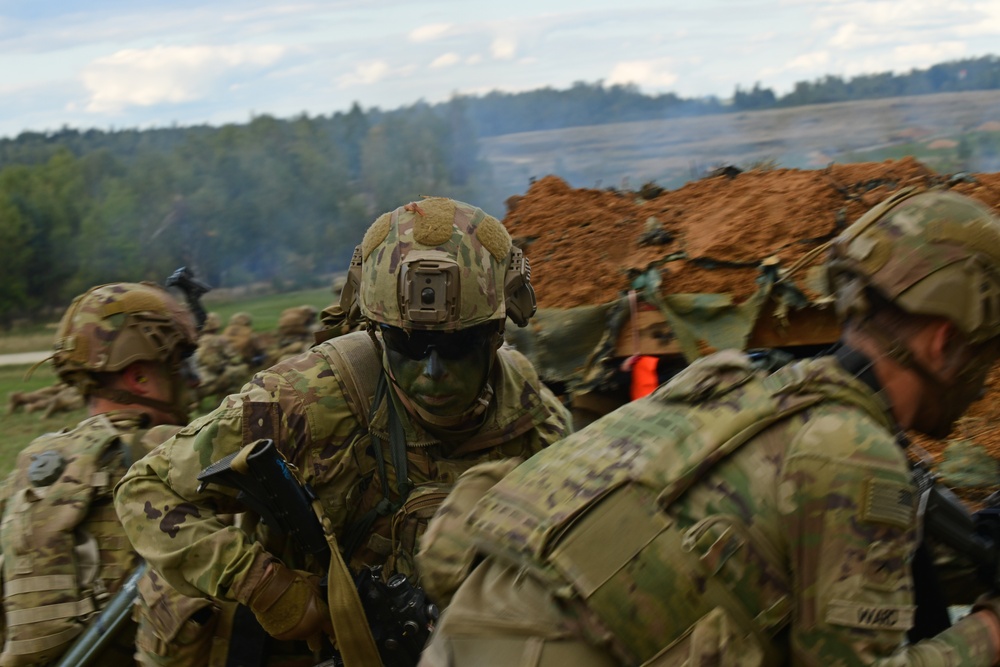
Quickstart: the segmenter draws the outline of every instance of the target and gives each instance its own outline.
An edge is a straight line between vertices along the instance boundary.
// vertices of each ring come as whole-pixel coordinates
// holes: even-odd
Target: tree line
[[[179,266],[190,266],[200,278],[217,287],[269,280],[284,288],[316,286],[317,277],[346,267],[352,251],[377,213],[427,194],[441,194],[477,202],[479,186],[489,183],[489,168],[478,158],[476,138],[457,99],[450,110],[418,105],[388,113],[362,111],[359,106],[328,117],[281,120],[261,115],[242,125],[102,133],[66,130],[52,135],[24,135],[5,144],[0,179],[0,327],[45,310],[65,307],[71,297],[94,284],[122,280],[162,280]]]
[[[989,56],[946,63],[902,74],[884,73],[844,79],[833,75],[798,84],[785,96],[756,84],[747,91],[738,86],[730,102],[715,98],[685,99],[673,94],[644,95],[636,86],[577,83],[565,90],[546,88],[518,94],[494,92],[481,96],[457,96],[435,106],[421,102],[389,112],[354,104],[349,111],[311,117],[305,114],[284,121],[262,114],[243,124],[101,131],[66,128],[53,132],[26,132],[0,142],[0,328],[42,311],[64,307],[70,298],[92,284],[123,279],[160,281],[181,264],[189,266],[211,284],[223,287],[270,280],[283,287],[311,287],[318,276],[344,268],[355,245],[375,214],[428,194],[443,194],[470,201],[501,215],[504,193],[495,192],[489,167],[478,155],[479,138],[515,132],[891,96],[1000,87],[1000,57]]]

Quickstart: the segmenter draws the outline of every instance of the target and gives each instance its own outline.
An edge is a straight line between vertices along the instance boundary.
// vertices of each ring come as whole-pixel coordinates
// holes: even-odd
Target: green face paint
[[[443,417],[459,415],[471,406],[480,393],[487,379],[493,350],[493,337],[484,330],[481,335],[469,336],[469,330],[452,333],[434,332],[435,336],[420,341],[420,346],[406,345],[398,338],[399,334],[406,335],[402,330],[382,328],[390,368],[400,389],[421,408],[432,414]]]

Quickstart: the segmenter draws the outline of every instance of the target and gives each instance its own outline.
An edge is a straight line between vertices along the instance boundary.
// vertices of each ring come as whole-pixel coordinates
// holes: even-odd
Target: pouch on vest
[[[448,495],[452,488],[452,484],[434,483],[416,487],[410,493],[405,503],[392,517],[390,538],[392,551],[383,570],[388,573],[402,573],[416,583],[417,570],[414,559],[420,539],[424,534],[429,522]]]
[[[107,422],[96,421],[70,432],[44,435],[20,453],[10,484],[14,489],[0,525],[0,544],[3,552],[4,606],[8,632],[0,661],[4,667],[40,664],[60,656],[102,608],[136,560],[114,512],[111,496],[113,485],[124,472],[123,449],[117,433]]]
[[[178,593],[154,571],[149,571],[139,581],[137,588],[138,598],[134,616],[139,623],[136,639],[136,645],[140,652],[156,657],[155,664],[160,666],[175,665],[179,667],[200,663],[211,652],[217,618],[215,605],[210,599],[186,597]]]

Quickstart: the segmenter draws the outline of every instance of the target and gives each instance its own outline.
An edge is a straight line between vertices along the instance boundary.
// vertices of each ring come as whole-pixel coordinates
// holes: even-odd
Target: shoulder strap
[[[314,348],[327,358],[336,371],[353,412],[366,429],[370,423],[370,407],[373,403],[378,380],[381,375],[381,365],[376,348],[368,333],[364,331],[358,331],[341,336]]]

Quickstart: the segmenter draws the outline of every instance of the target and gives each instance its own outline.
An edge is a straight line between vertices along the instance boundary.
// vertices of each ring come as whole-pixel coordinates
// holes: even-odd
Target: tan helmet
[[[517,325],[524,326],[535,310],[535,296],[530,284],[530,268],[521,251],[513,245],[509,234],[499,221],[476,207],[452,199],[433,197],[405,205],[381,216],[372,224],[355,252],[340,303],[346,313],[358,312],[369,321],[409,330],[455,331],[492,321],[501,323],[508,317]]]
[[[195,350],[198,336],[193,315],[166,290],[152,283],[113,283],[92,288],[74,300],[62,318],[57,331],[52,362],[56,372],[62,380],[86,390],[90,374],[120,371],[133,362],[142,360],[176,364]]]
[[[253,323],[253,318],[251,314],[247,312],[237,312],[231,316],[228,322],[228,326],[233,326],[252,327]]]
[[[846,316],[863,313],[868,307],[863,291],[869,286],[907,313],[943,317],[949,320],[974,344],[1000,336],[1000,220],[984,205],[968,197],[945,190],[922,191],[907,187],[872,209],[847,229],[833,242],[827,265],[827,275],[840,312]]]
[[[218,333],[222,326],[221,318],[218,313],[213,311],[207,313],[201,332],[203,334],[213,334]]]

